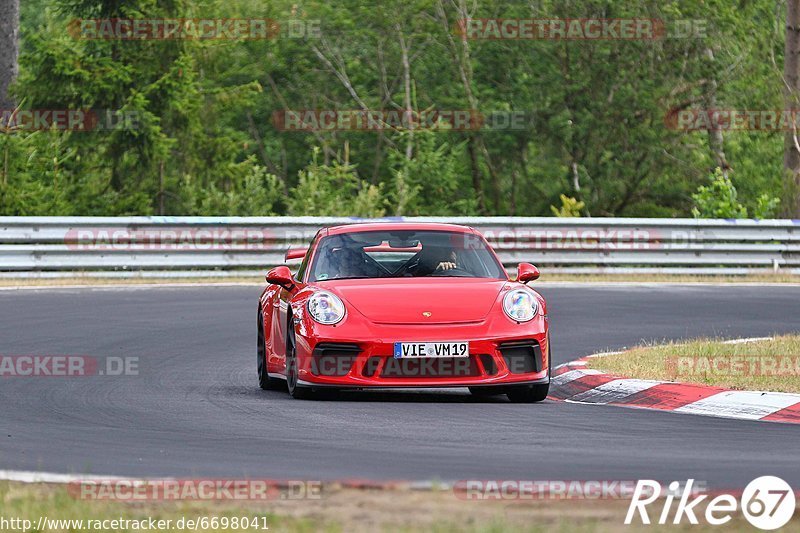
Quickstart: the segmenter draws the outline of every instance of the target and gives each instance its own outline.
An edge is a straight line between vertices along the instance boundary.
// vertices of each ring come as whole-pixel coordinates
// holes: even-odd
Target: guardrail
[[[0,277],[53,277],[78,273],[91,276],[220,276],[251,274],[283,262],[286,249],[306,245],[320,227],[367,221],[353,218],[289,217],[0,217]],[[484,234],[508,268],[523,260],[561,272],[642,272],[732,274],[780,270],[800,275],[800,220],[730,220],[502,217],[441,218],[431,217],[398,217],[379,220],[445,222],[473,226]]]

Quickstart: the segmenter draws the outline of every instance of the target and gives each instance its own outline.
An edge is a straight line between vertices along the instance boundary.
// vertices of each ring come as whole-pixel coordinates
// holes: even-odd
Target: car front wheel
[[[535,403],[545,400],[549,392],[550,385],[549,381],[552,374],[552,360],[549,340],[548,343],[548,383],[519,386],[510,388],[506,393],[509,400],[514,403]]]
[[[507,396],[512,403],[534,403],[543,401],[547,397],[549,390],[549,383],[545,384],[540,384],[514,387],[507,392]]]
[[[286,374],[287,380],[287,387],[290,395],[296,399],[312,399],[313,395],[313,391],[311,387],[298,384],[299,378],[296,343],[296,339],[291,317],[290,316],[287,328],[287,340],[286,363],[287,370]]]

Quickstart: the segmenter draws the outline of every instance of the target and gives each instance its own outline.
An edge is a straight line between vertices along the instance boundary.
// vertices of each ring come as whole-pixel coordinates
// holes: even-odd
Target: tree
[[[15,108],[14,102],[8,93],[9,86],[16,76],[18,71],[19,31],[19,0],[0,0],[0,110]]]
[[[785,53],[784,58],[785,110],[798,109],[800,89],[800,0],[787,0]],[[798,132],[799,124],[794,124],[793,130],[786,133],[784,144],[784,160],[786,203],[786,214],[800,219],[800,136]]]
[[[800,108],[800,89],[789,91],[782,79],[786,33],[790,33],[787,79],[799,85],[800,23],[784,24],[784,7],[776,13],[775,1],[685,0],[539,0],[533,3],[514,0],[390,0],[366,7],[362,0],[270,0],[30,0],[20,5],[19,73],[12,92],[26,108],[119,110],[138,118],[132,127],[99,128],[90,132],[20,131],[0,137],[0,214],[120,215],[125,214],[274,214],[503,215],[549,215],[552,209],[587,216],[687,216],[699,185],[712,186],[714,168],[721,167],[750,215],[770,211],[783,188],[800,180],[800,148],[779,129],[740,131],[674,124],[665,118],[682,111]],[[275,39],[145,40],[80,39],[69,32],[72,19],[152,19],[197,16],[210,19],[264,19],[313,25],[318,29],[299,39],[284,32]],[[515,19],[651,19],[664,21],[666,33],[641,39],[501,39],[467,36],[460,24],[469,17],[478,20]],[[347,113],[354,109],[423,114],[469,110],[482,119],[466,128],[409,129],[388,123],[375,130],[346,124],[309,131],[287,131],[274,120],[280,110],[334,110]],[[798,161],[785,165],[798,171],[784,174],[784,153]],[[798,0],[791,0],[792,18],[799,17]],[[780,203],[789,210],[797,208],[795,200]],[[562,194],[575,204],[565,209]]]

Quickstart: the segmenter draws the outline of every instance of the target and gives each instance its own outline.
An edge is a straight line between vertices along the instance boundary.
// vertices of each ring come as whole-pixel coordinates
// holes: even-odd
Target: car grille
[[[497,375],[498,369],[493,357],[488,354],[481,354],[477,357],[479,357],[481,363],[484,369],[485,374],[490,376]]]
[[[358,345],[354,344],[340,343],[320,343],[315,348],[313,352],[313,364],[312,373],[316,375],[340,377],[347,375],[350,371],[354,362],[361,351]]]
[[[513,374],[519,374],[535,372],[540,372],[542,369],[542,354],[540,346],[536,340],[527,340],[523,341],[519,341],[504,343],[499,346],[499,350],[509,370]]]

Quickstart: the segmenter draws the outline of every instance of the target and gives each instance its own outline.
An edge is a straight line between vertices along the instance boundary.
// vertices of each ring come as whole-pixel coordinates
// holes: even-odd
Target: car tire
[[[506,393],[509,400],[514,403],[534,403],[543,401],[547,397],[549,390],[549,383],[545,384],[539,384],[513,387]]]
[[[519,386],[510,388],[506,394],[509,400],[514,403],[536,403],[545,400],[549,392],[550,384],[550,380],[552,373],[552,361],[549,337],[548,340],[548,383]]]
[[[284,386],[283,380],[277,378],[273,378],[268,375],[266,363],[266,354],[265,339],[263,329],[263,313],[260,306],[258,310],[257,341],[257,363],[258,379],[260,388],[264,390],[278,390]]]
[[[295,334],[293,326],[293,321],[290,315],[287,327],[286,371],[286,381],[289,394],[296,399],[313,399],[313,388],[298,384],[299,377],[297,359]]]

